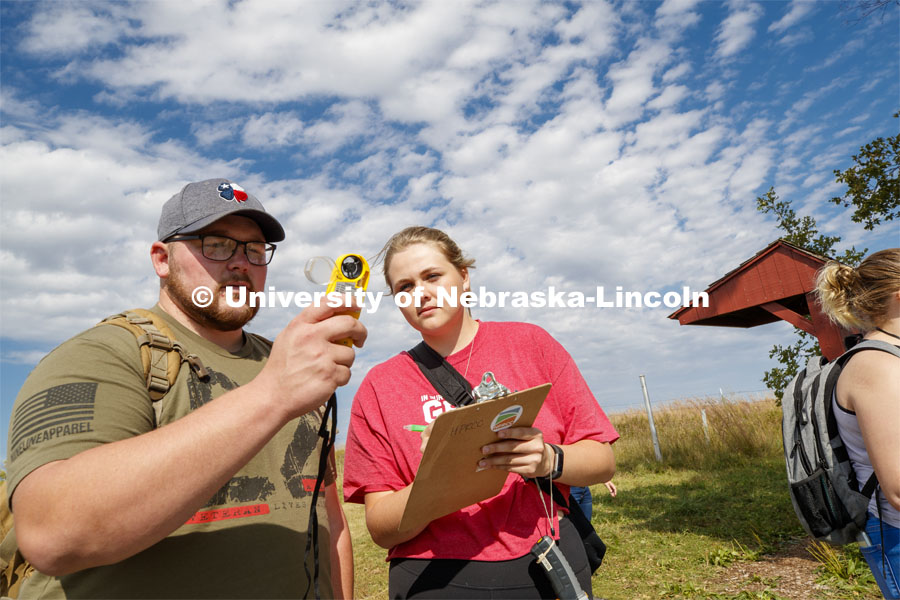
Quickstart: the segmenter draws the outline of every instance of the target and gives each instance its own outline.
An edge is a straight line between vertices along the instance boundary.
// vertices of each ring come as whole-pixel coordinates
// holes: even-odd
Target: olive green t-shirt
[[[149,549],[116,564],[83,570],[67,576],[53,577],[35,573],[20,592],[22,598],[295,598],[313,595],[303,564],[312,491],[315,485],[322,439],[317,435],[322,413],[311,413],[288,424],[184,525]],[[156,427],[154,411],[144,381],[136,336],[120,327],[105,325],[89,329],[62,344],[45,357],[28,377],[15,402],[9,429],[8,468],[10,495],[24,477],[42,464],[71,457],[89,448],[147,433]],[[186,329],[156,306],[152,311],[164,318],[185,350],[199,356],[210,375],[202,381],[185,361],[173,388],[164,396],[159,426],[165,426],[223,394],[252,380],[266,364],[270,346],[255,335],[245,333],[244,346],[233,354]],[[319,513],[319,584],[322,597],[331,597],[328,522],[321,493],[316,507]],[[334,464],[330,464],[324,486],[335,481]],[[312,552],[307,567],[313,573]]]

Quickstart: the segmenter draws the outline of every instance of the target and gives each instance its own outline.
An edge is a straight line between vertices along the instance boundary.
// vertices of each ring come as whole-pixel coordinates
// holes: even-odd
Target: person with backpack
[[[50,352],[29,375],[16,399],[9,428],[8,479],[16,542],[21,553],[36,569],[17,589],[21,598],[112,598],[353,597],[353,566],[349,532],[336,490],[334,462],[321,436],[324,404],[349,378],[355,350],[338,342],[348,338],[361,347],[366,337],[365,327],[342,307],[311,307],[296,315],[272,343],[243,329],[258,309],[226,303],[228,286],[264,291],[268,265],[285,234],[281,225],[254,196],[224,178],[187,184],[163,206],[150,257],[160,284],[158,304],[149,311],[128,311],[127,326],[99,325],[77,335]]]
[[[450,394],[440,392],[424,374],[413,357],[421,346],[401,353],[371,369],[361,383],[352,406],[344,463],[344,497],[347,502],[364,503],[368,531],[377,544],[389,550],[389,598],[556,598],[551,582],[530,551],[544,534],[555,538],[583,592],[591,594],[591,572],[584,544],[568,515],[568,486],[608,482],[616,469],[611,445],[618,437],[567,351],[543,329],[527,323],[477,321],[462,304],[449,302],[437,305],[438,289],[459,294],[470,289],[469,272],[475,265],[443,231],[426,227],[410,227],[393,236],[383,250],[385,279],[392,294],[420,292],[419,300],[400,310],[410,326],[420,334],[427,348],[472,386],[478,385],[486,371],[492,372],[499,383],[516,392],[549,382],[553,385],[532,427],[513,427],[498,433],[501,439],[484,447],[480,467],[510,472],[499,495],[402,533],[397,530],[431,429],[426,428],[420,437],[405,429],[406,424],[430,424],[441,413],[452,408]],[[551,496],[536,485],[534,478],[548,478],[559,490]]]
[[[900,576],[900,427],[900,357],[885,351],[865,351],[859,350],[844,362],[831,399],[838,430],[858,481],[866,482],[874,471],[878,484],[869,502],[865,530],[872,543],[861,550],[885,598],[900,598],[898,583]],[[878,341],[895,346],[900,345],[900,247],[875,252],[854,268],[835,262],[828,263],[817,275],[816,290],[822,309],[833,321],[846,328],[865,332],[862,341]]]

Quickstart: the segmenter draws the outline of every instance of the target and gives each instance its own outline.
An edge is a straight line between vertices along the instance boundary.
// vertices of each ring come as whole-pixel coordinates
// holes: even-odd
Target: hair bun
[[[891,248],[872,253],[855,268],[833,261],[826,264],[819,272],[816,279],[816,290],[820,304],[825,313],[834,321],[847,328],[867,331],[882,323],[889,313],[891,300],[900,288],[900,248]]]
[[[818,273],[816,281],[816,290],[820,304],[823,310],[832,320],[845,327],[856,328],[861,325],[860,319],[855,315],[852,306],[854,297],[859,284],[859,276],[854,268],[832,260],[824,266]]]

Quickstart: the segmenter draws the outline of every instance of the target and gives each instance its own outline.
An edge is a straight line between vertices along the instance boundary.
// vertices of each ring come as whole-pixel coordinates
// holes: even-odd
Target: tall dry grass
[[[732,463],[736,464],[781,452],[780,409],[772,399],[753,401],[723,401],[718,398],[703,398],[689,400],[653,409],[653,413],[662,459],[660,464],[656,460],[646,411],[637,409],[609,416],[621,437],[614,445],[618,471],[640,467],[654,469],[672,467],[722,466]],[[705,409],[708,426],[708,441],[702,423],[702,413]]]

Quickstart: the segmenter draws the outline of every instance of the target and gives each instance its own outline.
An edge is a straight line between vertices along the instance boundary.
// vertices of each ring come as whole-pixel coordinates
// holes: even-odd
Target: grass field
[[[761,599],[776,600],[783,597],[773,591],[776,581],[761,581],[753,591],[725,592],[720,576],[736,563],[758,560],[805,537],[788,498],[780,438],[780,410],[773,401],[725,402],[697,400],[654,412],[664,462],[656,463],[645,412],[630,412],[610,417],[622,437],[616,444],[618,497],[611,499],[603,485],[593,486],[595,527],[609,547],[606,559],[592,580],[594,596],[611,600],[653,599],[658,598]],[[824,600],[843,598],[881,598],[869,572],[854,546],[823,555],[814,597]],[[355,546],[356,598],[384,598],[387,588],[386,551],[372,544],[365,527],[363,508],[358,505],[345,505]],[[701,409],[706,409],[709,439],[702,426]]]

